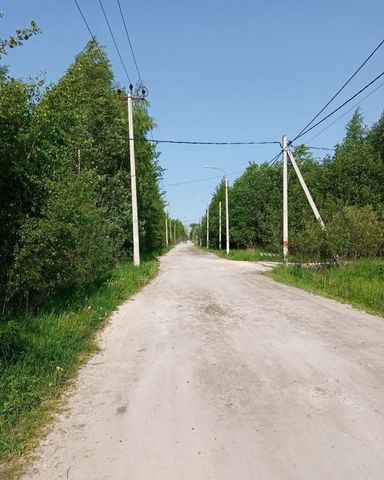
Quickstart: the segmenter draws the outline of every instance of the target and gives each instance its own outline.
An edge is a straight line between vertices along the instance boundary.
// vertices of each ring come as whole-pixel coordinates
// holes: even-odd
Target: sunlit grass
[[[239,249],[237,250],[233,249],[229,251],[228,256],[225,249],[210,249],[209,251],[221,257],[231,259],[229,260],[257,262],[262,261],[280,261],[280,256],[274,253],[263,250],[257,249]]]
[[[106,319],[119,304],[146,284],[157,273],[157,260],[151,259],[142,262],[140,267],[134,267],[130,264],[124,264],[100,276],[88,284],[71,290],[51,301],[44,311],[34,315],[4,320],[0,324],[0,461],[14,459],[34,445],[37,441],[37,434],[46,423],[68,381],[73,377],[79,367],[97,348],[94,341],[95,333],[104,323]],[[5,464],[0,469],[0,477],[5,479],[6,469]]]
[[[273,278],[287,284],[305,289],[352,305],[369,312],[384,316],[384,259],[364,259],[348,264],[343,267],[333,267],[318,269],[307,268],[300,266],[281,266],[277,268],[269,275]]]

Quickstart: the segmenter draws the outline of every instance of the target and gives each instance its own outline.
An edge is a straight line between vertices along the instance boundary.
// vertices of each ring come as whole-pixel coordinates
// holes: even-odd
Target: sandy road
[[[161,274],[136,297],[121,307],[101,336],[101,350],[81,371],[76,387],[70,396],[68,410],[60,415],[38,450],[38,457],[24,477],[29,480],[209,480],[321,480],[384,479],[384,319],[365,314],[343,305],[277,283],[259,273],[262,267],[251,263],[227,261],[199,251],[189,245],[179,245],[161,260]]]

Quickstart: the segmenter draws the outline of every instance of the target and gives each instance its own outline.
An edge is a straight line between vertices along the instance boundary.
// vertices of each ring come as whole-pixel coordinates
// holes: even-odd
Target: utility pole
[[[133,123],[132,100],[132,88],[128,94],[127,98],[128,116],[129,149],[130,151],[130,165],[131,187],[132,215],[133,239],[133,258],[135,267],[140,265],[140,250],[139,241],[138,220],[137,199],[136,178],[135,155],[134,134]]]
[[[322,229],[325,229],[325,225],[317,208],[315,203],[302,175],[299,168],[291,151],[288,149],[287,153],[293,167],[305,194],[313,212],[316,219],[320,225]]]
[[[283,163],[283,257],[285,262],[287,260],[288,252],[288,152],[288,140],[285,134],[282,139]]]
[[[174,225],[174,242],[176,245],[177,241],[176,232],[176,225],[177,227],[176,222],[175,220]]]
[[[206,247],[208,250],[209,246],[209,206],[208,204],[206,211],[207,226],[206,239],[207,244]]]
[[[325,225],[308,188],[292,153],[288,147],[288,140],[285,134],[282,139],[283,163],[283,253],[284,261],[287,262],[288,252],[288,157],[292,165],[313,212],[316,219],[324,231],[325,229]]]
[[[166,210],[165,213],[165,226],[166,242],[166,243],[167,248],[169,243],[168,234],[168,215]]]
[[[221,201],[219,201],[219,248],[220,250],[222,246],[221,243],[222,232],[221,231]]]
[[[229,215],[228,196],[228,179],[226,175],[225,177],[225,193],[226,213],[226,253],[228,256],[229,252]]]
[[[205,168],[209,168],[213,169],[220,170],[224,173],[225,191],[225,196],[226,216],[226,253],[228,256],[229,252],[230,239],[229,236],[229,216],[228,195],[228,179],[225,170],[221,168],[208,165],[205,165]]]
[[[201,202],[206,204],[206,247],[208,250],[209,246],[209,203],[203,200],[200,200]]]
[[[77,164],[78,169],[78,173],[80,176],[81,172],[81,151],[82,150],[78,149],[78,166]]]

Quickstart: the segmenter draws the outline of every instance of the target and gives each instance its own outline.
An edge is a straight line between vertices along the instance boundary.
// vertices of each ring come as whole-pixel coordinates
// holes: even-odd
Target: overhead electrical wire
[[[98,0],[101,8],[110,33],[116,50],[118,54],[120,61],[130,85],[132,85],[129,75],[118,46],[109,21],[105,10],[103,5],[102,0]]]
[[[76,5],[79,12],[88,31],[92,39],[96,38],[95,37],[92,32],[86,19],[77,1],[78,0],[74,0],[75,5]]]
[[[95,41],[96,39],[95,35],[92,32],[86,19],[84,14],[81,9],[77,0],[74,0],[74,4],[75,3],[80,14],[88,31],[90,35],[92,40]],[[118,90],[118,86],[114,78],[112,76],[112,80],[114,84],[116,89]]]
[[[143,138],[128,138],[117,135],[112,138],[123,139],[127,141],[133,140],[135,142],[142,142],[170,144],[175,144],[198,145],[217,145],[221,146],[236,145],[265,145],[274,144],[281,145],[281,142],[277,141],[236,141],[232,142],[230,141],[226,142],[208,141],[190,141],[178,140],[160,139],[141,137]]]
[[[182,185],[197,183],[203,182],[211,180],[223,178],[223,175],[219,175],[221,176],[215,176],[203,178],[201,179],[186,181],[170,184],[163,185],[163,187],[170,187]],[[239,172],[234,172],[227,174],[227,176],[231,176],[241,174],[239,173],[243,173],[243,171],[237,171]]]
[[[144,137],[140,138],[135,137],[133,138],[128,138],[117,135],[113,138],[119,139],[123,139],[127,141],[132,140],[136,142],[162,143],[175,144],[200,145],[224,145],[222,146],[231,145],[265,145],[274,144],[281,145],[281,142],[277,141],[215,141],[192,141],[176,140],[162,139],[148,138]]]
[[[291,141],[290,140],[289,144],[292,144],[294,141],[303,136],[315,128],[329,118],[355,98],[382,77],[384,76],[384,71],[367,84],[351,97],[348,99],[342,104],[320,120],[297,136]]]
[[[308,149],[319,150],[329,151],[333,151],[336,149],[334,148],[325,147],[321,147],[311,146],[305,145]]]
[[[265,163],[268,165],[272,166],[276,163],[280,156],[282,152],[283,151],[279,151],[277,155],[275,155],[272,159]]]
[[[180,144],[197,145],[256,145],[273,144],[277,144],[281,145],[279,141],[256,141],[234,142],[214,142],[209,141],[205,142],[206,141],[191,141],[169,140],[147,139],[145,139],[146,141],[156,143]]]
[[[118,5],[120,13],[124,26],[124,27],[129,45],[137,72],[140,85],[143,85],[140,72],[136,58],[129,34],[124,14],[121,5],[120,0],[117,0]]]
[[[308,140],[308,142],[310,142],[319,136],[325,131],[339,121],[344,117],[351,111],[361,104],[364,101],[372,95],[378,90],[384,86],[384,82],[383,82],[378,86],[371,92],[367,95],[363,97],[360,101],[354,104],[354,105],[328,125],[315,135]]]
[[[312,125],[314,121],[318,118],[331,103],[341,92],[350,82],[357,74],[366,64],[377,51],[384,43],[384,38],[375,48],[370,54],[358,68],[348,79],[332,97],[328,102],[312,119],[296,136],[292,141],[294,141],[304,134],[303,132],[310,126]]]

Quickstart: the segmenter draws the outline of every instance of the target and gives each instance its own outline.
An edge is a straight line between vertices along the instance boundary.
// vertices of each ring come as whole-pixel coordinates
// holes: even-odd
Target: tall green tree
[[[31,303],[70,285],[86,281],[116,262],[131,258],[132,252],[131,198],[126,91],[116,90],[110,64],[103,50],[96,40],[91,40],[58,82],[42,92],[35,86],[14,81],[2,73],[0,99],[1,114],[6,128],[0,133],[0,152],[2,156],[2,206],[0,214],[7,228],[0,238],[3,269],[1,273],[1,295],[8,302],[14,300]],[[148,105],[142,102],[134,107],[138,196],[141,245],[142,252],[151,252],[164,245],[164,204],[158,183],[162,173],[155,148],[146,139],[146,135],[153,127],[153,121],[148,113]]]

